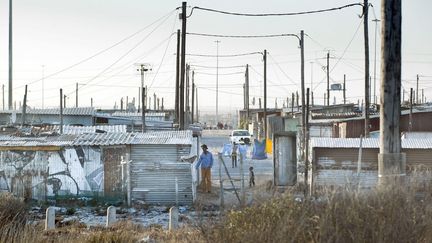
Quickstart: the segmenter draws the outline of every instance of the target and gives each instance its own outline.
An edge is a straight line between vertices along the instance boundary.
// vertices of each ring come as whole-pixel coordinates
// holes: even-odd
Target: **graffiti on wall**
[[[15,151],[13,150],[0,152],[0,191],[8,191],[28,199],[34,199],[43,200],[48,196],[79,196],[83,195],[90,196],[103,192],[103,184],[104,172],[103,163],[101,160],[101,152],[99,147],[76,147],[64,148],[59,151]]]

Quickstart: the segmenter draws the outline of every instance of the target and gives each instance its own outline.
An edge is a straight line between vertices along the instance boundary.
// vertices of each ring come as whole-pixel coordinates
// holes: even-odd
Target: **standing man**
[[[201,146],[203,152],[200,156],[195,168],[197,169],[201,166],[202,183],[205,191],[209,193],[211,192],[211,169],[213,165],[213,157],[212,153],[208,151],[208,149],[207,145],[203,144]]]

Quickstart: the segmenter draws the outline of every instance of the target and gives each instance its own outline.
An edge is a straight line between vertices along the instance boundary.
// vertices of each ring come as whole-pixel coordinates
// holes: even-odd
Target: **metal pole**
[[[219,152],[218,157],[219,165],[219,169],[218,174],[219,172],[220,189],[220,210],[222,213],[224,206],[224,192],[222,176],[222,156]]]
[[[306,95],[306,100],[307,98],[304,117],[304,123],[303,127],[304,135],[303,133],[304,145],[304,154],[305,172],[305,184],[308,185],[309,177],[309,162],[308,158],[309,148],[308,127],[309,107],[309,96],[310,90],[311,89],[307,88]]]
[[[245,190],[244,173],[243,155],[239,150],[240,160],[240,168],[241,186],[241,205],[242,207],[245,206],[246,202],[245,197],[246,199]]]
[[[5,109],[5,97],[4,86],[5,86],[3,83],[2,88],[2,97],[3,103],[2,101],[3,109],[4,111]]]
[[[78,107],[78,83],[76,83],[76,107]]]
[[[199,111],[198,106],[199,108],[198,103],[198,89],[196,86],[196,122],[199,122]]]
[[[409,121],[409,130],[411,133],[413,123],[412,116],[413,101],[414,97],[413,92],[413,88],[411,88],[410,91],[410,106]]]

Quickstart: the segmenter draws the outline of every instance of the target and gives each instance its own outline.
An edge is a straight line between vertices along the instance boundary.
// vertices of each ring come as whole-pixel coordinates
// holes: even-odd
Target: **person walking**
[[[201,147],[203,151],[199,158],[197,163],[195,167],[198,170],[199,167],[201,167],[201,171],[203,188],[205,192],[211,193],[211,169],[213,165],[213,157],[212,153],[208,151],[208,148],[206,144],[202,144]]]
[[[234,143],[232,146],[232,151],[231,155],[232,161],[232,168],[236,168],[237,166],[237,152],[238,148],[237,144]]]
[[[249,187],[255,186],[255,178],[253,169],[255,168],[251,167],[253,166],[249,167]]]

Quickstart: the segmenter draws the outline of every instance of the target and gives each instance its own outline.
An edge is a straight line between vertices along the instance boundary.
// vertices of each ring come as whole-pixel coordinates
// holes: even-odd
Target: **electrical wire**
[[[354,34],[348,44],[345,48],[342,54],[335,64],[329,72],[330,73],[334,70],[346,53],[346,52],[351,45],[353,41],[357,35],[362,23],[363,23],[363,18],[362,18]],[[315,90],[318,86],[324,82],[325,78],[324,78],[319,82],[318,82],[312,90]]]
[[[108,47],[96,53],[91,56],[84,59],[78,62],[60,70],[44,77],[30,82],[31,83],[27,83],[27,85],[30,85],[41,81],[45,79],[45,80],[59,74],[75,67],[92,59],[97,56],[98,56],[128,40],[145,30],[166,17],[171,15],[175,10],[171,11],[165,15],[159,18],[155,21],[139,30],[131,35]],[[26,85],[22,85],[15,88],[13,89],[17,89],[25,86]]]
[[[260,35],[226,35],[216,34],[198,33],[193,33],[187,32],[186,34],[195,36],[212,37],[231,38],[264,38],[283,37],[295,37],[300,40],[300,38],[298,35],[294,34],[278,34]]]
[[[229,69],[233,68],[231,69],[238,68],[244,68],[247,66],[245,65],[229,66],[220,66],[218,67],[214,66],[210,66],[200,65],[190,64],[191,67],[203,68],[214,69],[218,68],[219,69]]]
[[[263,53],[261,52],[252,52],[248,53],[235,54],[229,55],[215,55],[199,54],[185,54],[188,56],[205,57],[231,57],[246,56],[259,54],[263,55]]]
[[[343,6],[324,9],[308,11],[297,12],[285,13],[261,13],[257,14],[245,13],[232,12],[217,10],[216,9],[204,8],[196,6],[191,9],[191,13],[186,17],[191,17],[195,9],[205,11],[223,14],[230,15],[240,16],[251,17],[259,17],[280,16],[291,16],[300,15],[313,14],[326,12],[339,10],[350,7],[357,6],[363,6],[363,4],[359,3],[353,3],[351,4],[345,5]]]
[[[234,72],[230,73],[220,73],[217,75],[221,76],[235,75],[240,74],[244,74],[244,72]],[[215,73],[198,72],[195,72],[195,74],[210,75],[216,75]]]
[[[149,87],[149,89],[151,88],[158,74],[163,63],[168,49],[171,42],[171,38],[170,37],[166,47],[160,63],[157,70],[155,75],[154,76],[152,81],[148,87]],[[174,19],[174,23],[172,29],[171,33],[172,32],[174,31],[177,20],[177,18]],[[174,33],[170,36],[171,37],[173,37],[171,36],[175,34]]]
[[[108,70],[123,59],[125,57],[129,54],[139,46],[150,36],[163,24],[165,23],[169,16],[165,19],[154,28],[153,29],[151,32],[142,39],[134,46],[130,49],[124,54],[118,58],[115,62],[111,64],[100,72],[94,77],[85,82],[79,89],[84,87],[99,77]],[[74,92],[69,93],[70,94]]]
[[[298,86],[298,84],[293,81],[291,77],[289,77],[286,73],[281,67],[275,60],[272,56],[272,55],[269,54],[270,59],[275,63],[280,70],[289,81],[295,85]]]

